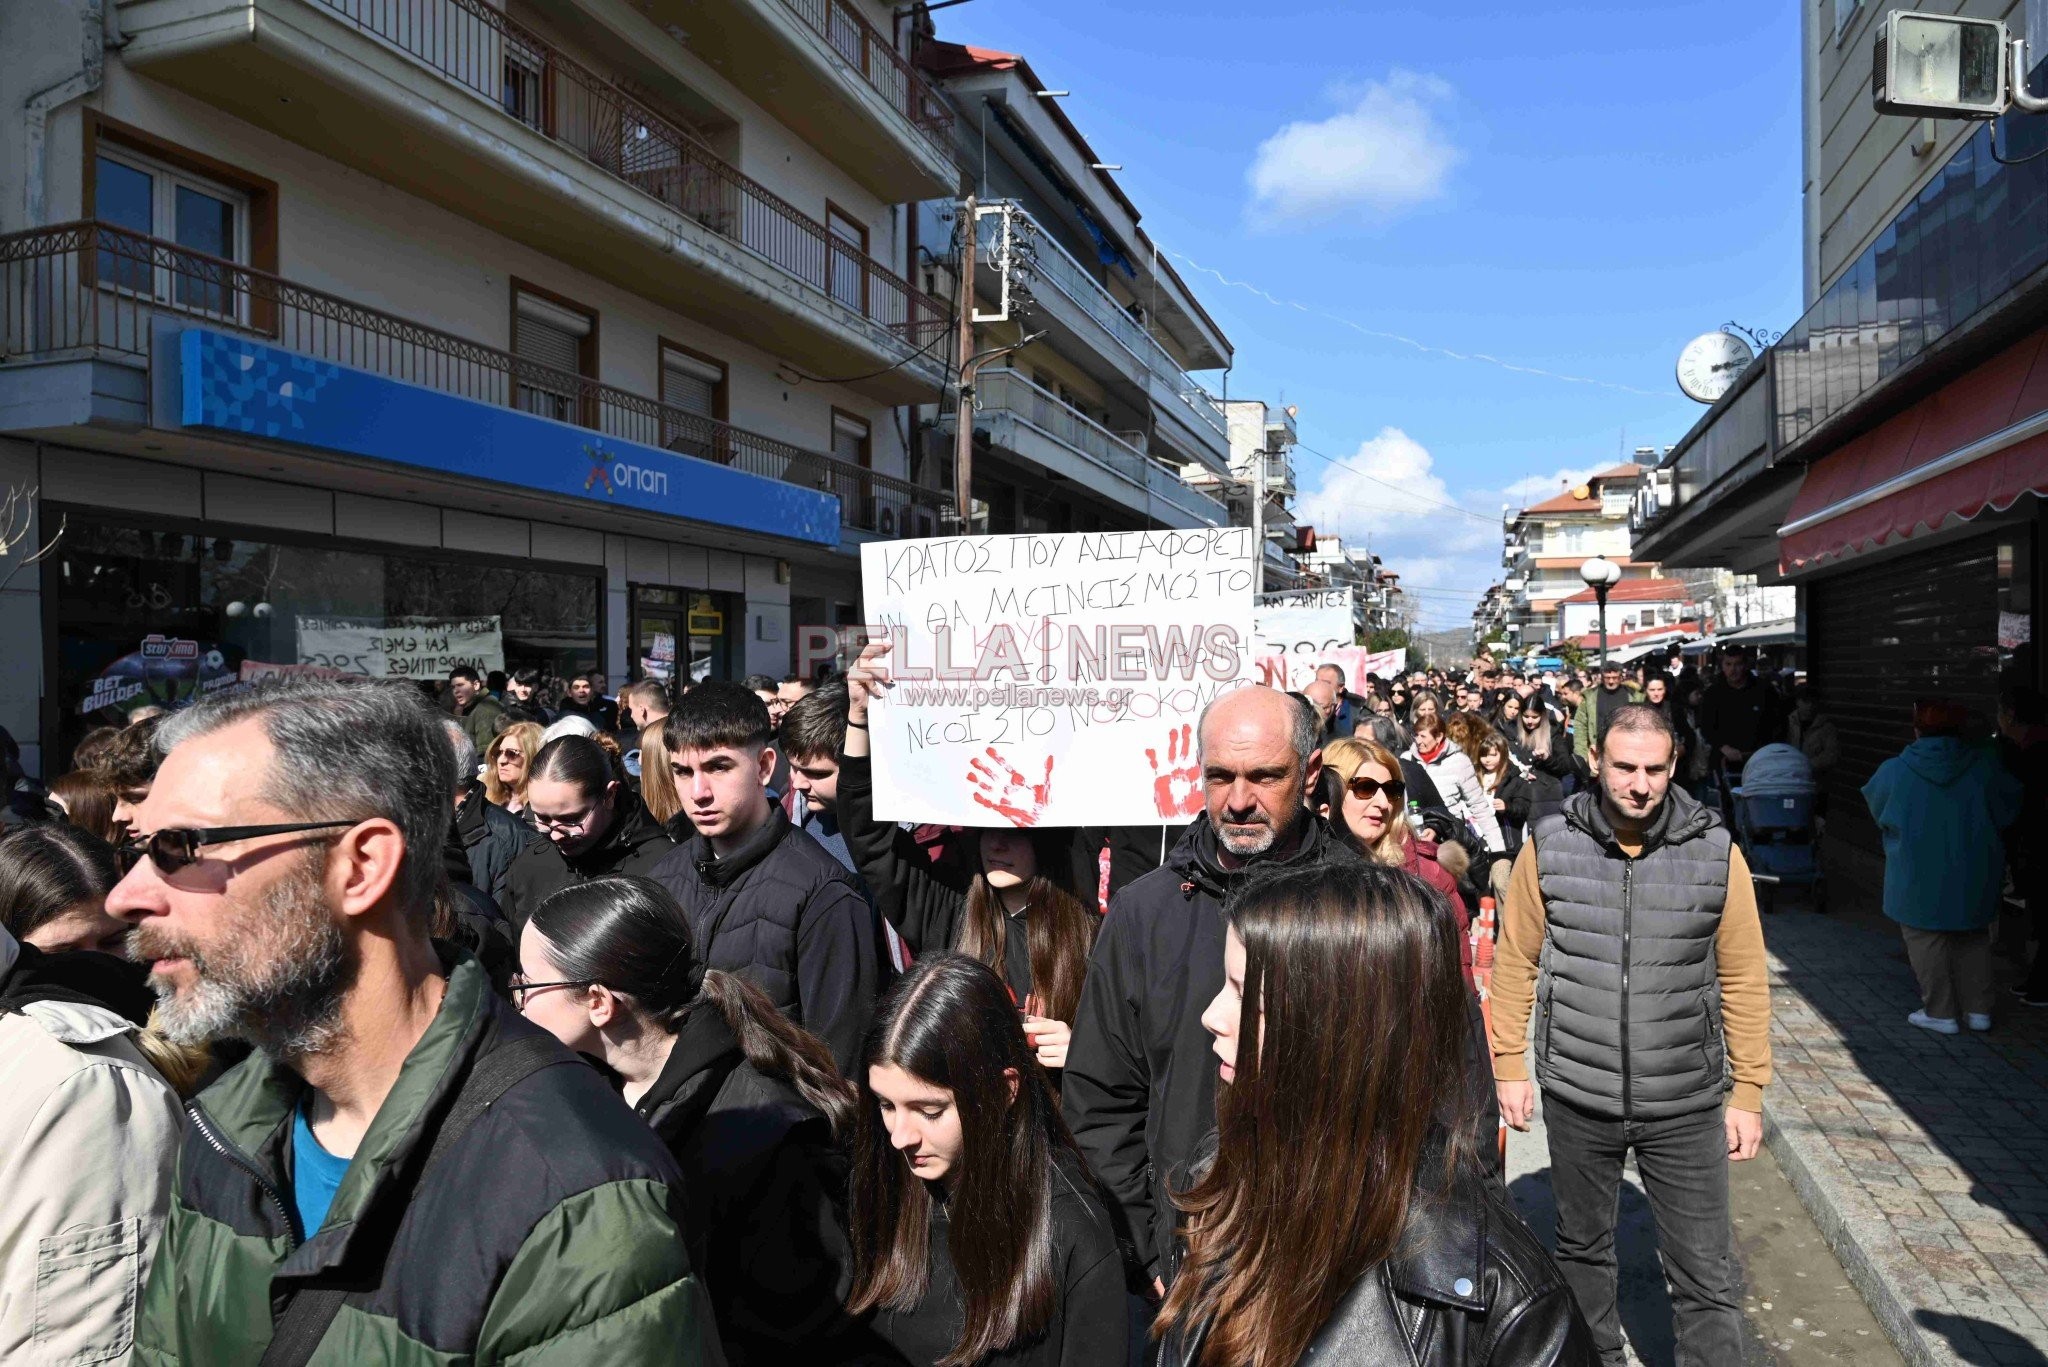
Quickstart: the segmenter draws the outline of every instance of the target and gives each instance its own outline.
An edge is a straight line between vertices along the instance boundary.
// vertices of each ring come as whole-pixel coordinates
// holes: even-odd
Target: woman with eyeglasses
[[[1192,1185],[1177,1195],[1185,1250],[1154,1327],[1163,1367],[1377,1367],[1394,1362],[1430,1367],[1591,1367],[1598,1360],[1583,1319],[1554,1261],[1520,1221],[1502,1186],[1484,1174],[1479,1140],[1461,1120],[1473,1062],[1454,934],[1416,881],[1383,866],[1330,864],[1309,871],[1276,866],[1249,878],[1226,907],[1225,982],[1200,1019],[1213,1038],[1219,1077],[1215,1140]]]
[[[534,761],[527,789],[528,809],[544,839],[535,840],[514,860],[508,872],[501,909],[516,929],[551,895],[563,888],[606,875],[647,875],[674,846],[673,840],[647,813],[638,796],[627,787],[620,762],[588,736],[563,735],[541,747]]]
[[[691,1263],[707,1284],[728,1363],[734,1365],[840,1361],[857,1325],[843,1304],[852,1281],[852,1256],[841,1214],[847,1165],[837,1143],[852,1136],[856,1090],[837,1073],[828,1046],[781,1015],[760,990],[736,974],[705,968],[682,907],[664,888],[642,877],[596,878],[554,893],[536,908],[523,931],[512,997],[526,1017],[606,1068],[626,1101],[664,1141],[680,1167]]]
[[[1060,1115],[1047,1075],[1033,1062],[1004,982],[988,966],[956,953],[919,960],[884,996],[864,1044],[852,1188],[852,1230],[857,1272],[849,1309],[872,1313],[870,1328],[894,1353],[885,1360],[924,1367],[1004,1364],[1008,1367],[1085,1367],[1125,1361],[1128,1331],[1125,1265],[1105,1199],[1089,1174]]]
[[[530,766],[541,747],[542,727],[531,722],[520,722],[507,727],[492,740],[485,754],[483,776],[486,797],[493,803],[521,817],[531,824],[531,817],[527,810],[527,793],[530,777]]]

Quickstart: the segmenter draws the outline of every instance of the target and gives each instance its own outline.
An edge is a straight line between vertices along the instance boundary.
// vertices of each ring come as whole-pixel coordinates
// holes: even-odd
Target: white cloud
[[[1506,485],[1501,491],[1502,502],[1511,504],[1518,508],[1553,497],[1583,483],[1593,475],[1610,467],[1610,463],[1580,468],[1563,468],[1548,476],[1529,476]]]
[[[1484,508],[1455,497],[1434,469],[1430,451],[1400,428],[1388,426],[1364,441],[1342,465],[1325,466],[1319,486],[1299,493],[1295,506],[1297,520],[1360,543],[1371,540],[1376,547],[1389,538],[1417,541],[1441,552],[1499,543],[1499,536]]]
[[[1291,122],[1261,143],[1247,172],[1253,220],[1267,226],[1323,221],[1354,209],[1385,217],[1443,196],[1450,171],[1463,158],[1436,117],[1435,108],[1451,97],[1451,87],[1439,77],[1394,69],[1385,81],[1369,82],[1357,90],[1349,107],[1323,120]]]

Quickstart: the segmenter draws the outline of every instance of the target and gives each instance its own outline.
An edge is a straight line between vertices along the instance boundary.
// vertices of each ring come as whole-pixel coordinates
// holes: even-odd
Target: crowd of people
[[[1739,1357],[1741,1286],[1731,1247],[1727,1165],[1756,1153],[1771,1063],[1761,921],[1742,851],[1713,809],[1755,751],[1788,740],[1823,770],[1840,745],[1812,690],[1785,694],[1729,651],[1716,678],[1614,667],[1593,677],[1424,672],[1355,693],[1333,666],[1300,693],[1242,687],[1193,718],[1204,808],[1185,828],[960,829],[877,818],[868,710],[892,685],[879,644],[838,678],[627,684],[456,669],[438,690],[359,680],[279,680],[88,734],[47,792],[17,782],[0,860],[0,1360],[292,1365],[311,1361],[965,1364],[1621,1363],[1613,1229],[1623,1160],[1632,1153],[1657,1213],[1684,1363]],[[1502,1126],[1527,1128],[1540,1092],[1560,1213],[1554,1257],[1522,1225],[1501,1183]],[[1913,963],[1954,980],[1965,1016],[1981,1005],[1976,927],[1928,926]],[[1939,745],[1948,716],[1925,715],[1910,771],[1972,773],[1990,802],[2042,800],[2038,773],[2018,797]],[[1910,778],[1880,770],[1871,804],[1883,826],[1913,802]],[[2044,719],[2021,697],[2008,732],[2014,755],[2036,754]]]

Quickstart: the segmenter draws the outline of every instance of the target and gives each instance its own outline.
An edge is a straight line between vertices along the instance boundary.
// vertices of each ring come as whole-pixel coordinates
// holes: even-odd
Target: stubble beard
[[[293,869],[234,915],[213,949],[156,935],[147,924],[130,933],[130,956],[146,961],[164,957],[186,957],[196,981],[184,992],[153,976],[149,982],[158,999],[157,1029],[174,1044],[199,1045],[220,1038],[244,1039],[273,1059],[288,1060],[331,1050],[342,1033],[341,1009],[357,970],[336,915],[328,905],[322,878],[326,851],[314,850],[300,856]]]

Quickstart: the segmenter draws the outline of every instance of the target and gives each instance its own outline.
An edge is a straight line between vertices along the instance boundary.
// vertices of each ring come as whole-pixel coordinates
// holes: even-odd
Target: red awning
[[[2048,328],[2034,334],[1814,463],[1807,471],[1780,533],[1780,569],[1787,574],[2008,507],[2026,494],[2048,492]]]

